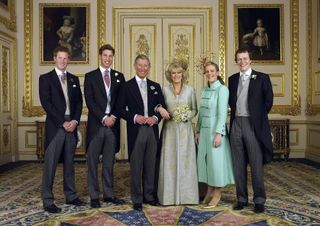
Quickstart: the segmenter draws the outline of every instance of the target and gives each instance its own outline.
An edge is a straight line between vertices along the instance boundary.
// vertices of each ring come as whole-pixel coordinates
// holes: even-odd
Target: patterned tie
[[[106,70],[104,72],[104,79],[105,83],[109,89],[110,86],[110,79],[109,72],[110,71]]]
[[[65,83],[66,77],[66,73],[62,73],[60,77],[61,80],[64,85]]]

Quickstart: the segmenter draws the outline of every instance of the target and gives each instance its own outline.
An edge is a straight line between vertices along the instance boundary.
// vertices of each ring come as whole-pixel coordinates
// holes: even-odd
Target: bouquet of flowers
[[[174,121],[177,122],[187,122],[192,113],[190,109],[188,104],[180,104],[182,105],[178,105],[172,115]]]

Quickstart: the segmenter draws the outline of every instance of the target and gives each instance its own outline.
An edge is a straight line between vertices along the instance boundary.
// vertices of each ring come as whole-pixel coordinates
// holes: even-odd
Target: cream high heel
[[[213,196],[213,197],[209,203],[208,202],[207,206],[203,207],[204,209],[208,209],[215,208],[218,204],[221,198],[221,193],[217,196]]]
[[[202,204],[208,204],[212,199],[212,195],[207,193],[203,201],[202,200]]]

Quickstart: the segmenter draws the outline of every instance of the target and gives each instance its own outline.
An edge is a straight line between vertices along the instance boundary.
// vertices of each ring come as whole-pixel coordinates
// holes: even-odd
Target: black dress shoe
[[[44,207],[44,210],[50,213],[57,213],[61,212],[61,208],[58,207],[54,204],[52,204],[49,206]]]
[[[134,203],[133,206],[134,210],[141,211],[142,211],[142,204],[140,203]]]
[[[234,205],[233,210],[241,210],[248,205],[248,203],[242,202],[238,202]]]
[[[121,199],[118,199],[114,197],[115,198],[104,198],[104,202],[108,203],[112,203],[116,205],[120,205],[125,204],[125,201]]]
[[[100,208],[101,206],[99,200],[100,199],[92,199],[90,202],[90,206],[93,208]]]
[[[153,206],[157,206],[160,204],[155,200],[149,201],[144,199],[143,202],[143,203],[148,204]]]
[[[71,201],[67,201],[66,204],[68,204],[78,206],[83,206],[87,204],[78,198],[77,198]]]
[[[263,213],[265,209],[264,204],[255,204],[254,207],[254,212],[257,213]]]

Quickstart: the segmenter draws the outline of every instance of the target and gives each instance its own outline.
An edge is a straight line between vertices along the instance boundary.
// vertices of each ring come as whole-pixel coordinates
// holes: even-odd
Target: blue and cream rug
[[[230,186],[224,189],[221,203],[218,207],[208,210],[203,209],[201,205],[187,206],[156,207],[145,205],[142,212],[132,210],[130,202],[130,175],[128,163],[116,163],[115,168],[115,195],[126,200],[128,204],[119,206],[103,204],[101,209],[91,209],[89,205],[81,207],[76,207],[64,204],[64,200],[62,188],[63,183],[62,176],[62,166],[58,166],[54,187],[56,203],[63,211],[59,214],[49,214],[43,211],[40,197],[42,164],[38,163],[29,163],[0,174],[0,225],[102,225],[260,225],[320,225],[320,170],[298,162],[275,162],[265,167],[265,182],[267,194],[266,210],[264,214],[253,214],[252,205],[241,211],[232,211],[232,205],[235,201],[234,187]],[[89,203],[86,184],[86,163],[76,163],[76,184],[79,196]],[[249,181],[250,194],[252,194],[251,186]]]

